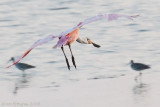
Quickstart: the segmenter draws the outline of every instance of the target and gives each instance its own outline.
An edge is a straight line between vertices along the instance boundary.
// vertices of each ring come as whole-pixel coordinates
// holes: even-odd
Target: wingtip
[[[7,65],[6,69],[10,68],[12,65],[8,66]]]
[[[6,67],[7,68],[9,68],[19,62],[20,61],[17,61],[12,64]]]
[[[134,20],[132,19],[140,16],[139,14],[137,15],[130,16],[131,19]]]
[[[55,49],[57,48],[57,47],[56,45],[51,48]]]

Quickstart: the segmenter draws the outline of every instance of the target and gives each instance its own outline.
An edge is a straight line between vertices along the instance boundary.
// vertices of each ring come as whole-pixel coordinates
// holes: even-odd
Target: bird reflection
[[[149,86],[147,86],[149,85],[141,82],[137,83],[133,88],[133,93],[135,94],[142,95],[142,94],[147,92]]]
[[[30,75],[27,75],[24,71],[21,76],[19,76],[21,77],[16,80],[13,92],[13,94],[17,94],[19,92],[17,91],[23,88],[27,88],[29,85],[28,86],[29,80],[31,77]]]
[[[142,73],[140,73],[136,76],[135,76],[134,80],[138,83],[142,83]]]
[[[143,101],[144,103],[145,105],[145,101],[146,103],[149,96],[147,95],[149,95],[149,91],[150,87],[149,85],[142,82],[137,82],[135,86],[133,87],[132,92],[133,90],[133,95],[134,103],[137,105],[141,105]]]
[[[35,66],[24,63],[16,63],[15,65],[17,69],[21,70],[22,71],[23,71],[21,76],[18,78],[17,79],[15,83],[15,87],[14,88],[13,94],[17,94],[18,90],[24,88],[28,87],[29,80],[31,77],[28,73],[28,76],[25,71],[26,70],[33,68],[35,68]],[[13,61],[13,64],[15,62],[15,58],[14,57],[10,57],[12,58],[7,62]]]

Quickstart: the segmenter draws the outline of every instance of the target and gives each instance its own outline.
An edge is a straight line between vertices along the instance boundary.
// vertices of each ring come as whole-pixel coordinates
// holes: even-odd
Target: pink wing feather
[[[101,14],[103,15],[98,15],[87,19],[82,22],[81,22],[76,26],[61,33],[61,36],[65,38],[63,38],[60,38],[60,39],[57,44],[52,48],[55,48],[60,47],[66,44],[66,43],[68,39],[67,37],[66,39],[65,37],[66,35],[72,32],[78,28],[82,27],[84,25],[97,21],[103,19],[107,19],[109,21],[116,20],[121,17],[123,17],[133,20],[133,18],[135,18],[139,16],[140,15],[131,16],[119,14]],[[66,42],[64,42],[65,40]]]
[[[61,47],[62,45],[66,44],[69,38],[70,37],[64,36],[62,36],[59,40],[58,42],[53,48]]]
[[[31,50],[38,46],[48,42],[52,40],[58,36],[53,36],[51,35],[42,39],[40,39],[33,44],[24,54],[20,57],[11,65],[6,68],[8,68],[16,64],[17,63],[28,54],[29,54]]]
[[[81,27],[86,24],[90,24],[89,23],[104,19],[107,19],[109,21],[116,20],[121,17],[123,17],[133,20],[133,18],[135,18],[139,16],[139,15],[130,16],[121,14],[101,14],[103,15],[98,15],[87,19],[84,21],[79,23],[78,25],[73,28],[74,29],[78,28],[76,27]]]
[[[76,27],[81,27],[86,24],[90,24],[89,23],[97,21],[103,19],[107,19],[109,21],[116,20],[121,17],[123,17],[133,20],[133,18],[135,18],[139,16],[140,15],[131,16],[120,14],[101,14],[103,15],[98,15],[87,19],[83,22],[80,22],[75,28],[76,30]]]
[[[20,57],[11,65],[6,68],[12,67],[11,66],[16,64],[17,63],[23,58],[33,49],[38,46],[48,42],[54,39],[55,38],[60,37],[60,38],[58,42],[54,47],[55,48],[60,47],[66,44],[68,39],[69,39],[69,38],[65,36],[72,32],[78,28],[82,27],[83,25],[88,24],[92,22],[93,22],[103,19],[107,19],[109,21],[116,20],[120,17],[125,17],[129,19],[132,19],[140,15],[131,16],[119,14],[101,14],[103,15],[98,15],[87,19],[82,22],[81,22],[76,26],[72,28],[67,30],[56,36],[52,36],[52,35],[45,38],[39,40],[34,43],[24,54]]]

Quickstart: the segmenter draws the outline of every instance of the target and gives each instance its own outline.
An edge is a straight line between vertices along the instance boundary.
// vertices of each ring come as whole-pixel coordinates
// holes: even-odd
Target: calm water
[[[82,81],[98,81],[101,79],[109,80],[111,82],[116,80],[113,79],[119,79],[124,77],[133,81],[125,84],[132,84],[127,87],[133,87],[127,92],[134,91],[133,93],[127,93],[125,94],[136,100],[137,91],[137,87],[143,90],[143,87],[147,87],[151,95],[154,90],[158,92],[157,87],[152,87],[152,84],[159,85],[156,81],[160,81],[158,77],[153,77],[160,74],[160,65],[159,67],[160,59],[160,17],[159,13],[160,7],[160,0],[87,0],[62,0],[58,1],[52,0],[0,0],[0,53],[1,57],[0,64],[0,87],[0,102],[3,107],[3,103],[7,103],[17,102],[22,103],[23,101],[37,103],[34,105],[43,107],[47,105],[47,107],[53,107],[54,103],[51,99],[55,99],[59,96],[50,96],[48,102],[43,101],[39,98],[49,95],[51,95],[68,85],[73,88],[71,84],[76,84]],[[83,37],[88,37],[95,41],[96,43],[101,45],[101,48],[96,48],[90,45],[84,45],[77,43],[72,44],[72,48],[75,58],[77,66],[77,71],[71,66],[71,71],[68,71],[63,54],[61,49],[51,49],[56,44],[57,40],[52,41],[47,44],[40,46],[35,49],[26,57],[22,61],[35,66],[37,68],[26,71],[24,75],[23,73],[14,67],[9,69],[5,69],[8,60],[13,56],[18,57],[23,53],[37,40],[51,34],[58,34],[65,30],[74,26],[85,19],[99,14],[103,14],[105,13],[118,13],[130,15],[134,15],[138,14],[141,16],[133,20],[121,19],[116,21],[108,22],[104,20],[99,21],[85,26],[81,29],[80,34]],[[152,66],[151,70],[146,71],[146,75],[151,74],[151,82],[146,81],[145,83],[134,87],[134,77],[137,73],[133,72],[127,64],[129,63],[131,59],[132,59],[138,62],[143,62]],[[127,102],[130,107],[140,106],[142,107],[147,105],[148,100],[143,100],[142,103],[135,101],[134,103]],[[150,106],[155,105],[156,99],[152,100],[153,96],[145,96],[148,92],[139,95],[148,98],[151,102]],[[68,47],[64,47],[70,63],[72,65],[70,53]],[[110,107],[115,107],[117,106],[111,103]],[[29,95],[33,96],[38,99],[32,99]],[[118,83],[125,87],[123,82]],[[39,103],[43,103],[43,105],[39,105]],[[60,107],[57,103],[56,107]],[[7,105],[11,107],[15,105]],[[156,96],[157,100],[160,97]],[[47,91],[47,94],[43,93]],[[123,107],[120,104],[118,106]],[[67,106],[72,107],[73,105]]]

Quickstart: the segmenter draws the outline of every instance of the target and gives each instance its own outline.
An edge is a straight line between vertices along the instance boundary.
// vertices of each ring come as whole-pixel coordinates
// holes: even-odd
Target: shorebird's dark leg
[[[136,83],[137,81],[141,81],[139,82],[143,81],[141,80],[142,76],[142,72],[139,72],[139,73],[135,78]]]
[[[142,76],[142,72],[141,73],[140,71],[139,76]]]
[[[17,92],[19,88],[17,84],[18,83],[15,83],[15,87],[13,93],[13,94],[17,94]]]
[[[141,83],[142,81],[142,72],[139,73],[140,81]]]
[[[135,78],[136,83],[138,80],[137,80],[139,76],[138,74]]]
[[[68,44],[72,57],[72,62],[75,68],[76,68],[75,59],[72,52],[71,47],[71,46],[72,45]]]
[[[64,51],[63,46],[61,48],[65,57],[68,69],[70,70],[70,66],[68,60]]]

